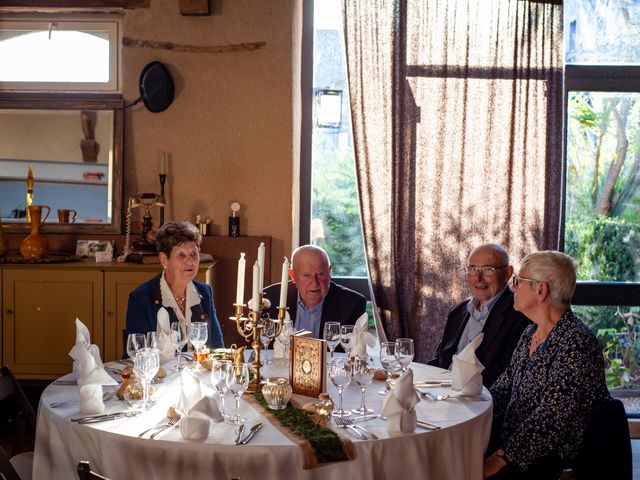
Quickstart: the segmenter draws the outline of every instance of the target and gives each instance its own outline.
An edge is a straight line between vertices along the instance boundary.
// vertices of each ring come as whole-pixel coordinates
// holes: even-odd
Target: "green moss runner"
[[[252,394],[256,400],[276,418],[282,425],[303,437],[311,446],[315,454],[318,463],[325,463],[348,460],[348,456],[344,449],[342,442],[337,434],[331,430],[322,426],[316,424],[311,420],[306,412],[293,406],[289,403],[285,409],[279,410],[270,410],[261,392],[256,392]]]

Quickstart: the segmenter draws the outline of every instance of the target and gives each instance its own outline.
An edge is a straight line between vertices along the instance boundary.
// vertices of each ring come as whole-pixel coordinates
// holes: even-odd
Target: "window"
[[[339,282],[359,291],[368,297],[369,293],[359,208],[349,104],[341,5],[340,0],[305,1],[305,16],[313,19],[313,35],[308,38],[303,50],[313,52],[303,58],[313,58],[313,63],[306,62],[307,80],[303,87],[307,93],[306,131],[303,135],[309,144],[302,148],[310,158],[311,167],[306,171],[302,169],[302,184],[300,244],[313,243],[326,249],[332,261],[334,278]]]
[[[6,21],[2,20],[0,26],[0,89],[86,91],[118,91],[118,23],[114,21],[70,21],[62,20],[40,21]]]
[[[640,386],[640,342],[635,339],[639,332],[640,272],[640,43],[640,1],[623,2],[571,0],[565,3],[566,91],[566,179],[564,237],[564,250],[579,261],[578,284],[574,298],[575,310],[603,342],[607,368],[607,382],[613,393],[619,396]],[[623,398],[628,414],[640,414],[636,394],[631,400]]]

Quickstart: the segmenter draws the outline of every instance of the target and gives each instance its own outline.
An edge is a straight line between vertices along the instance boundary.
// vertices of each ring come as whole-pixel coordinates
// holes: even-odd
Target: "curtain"
[[[473,247],[490,242],[505,245],[515,262],[530,251],[558,247],[562,190],[563,112],[563,46],[561,2],[513,0],[344,0],[345,38],[356,165],[366,253],[376,311],[388,338],[407,337],[414,338],[417,361],[429,360],[441,338],[449,307],[468,296],[465,278],[460,271]]]

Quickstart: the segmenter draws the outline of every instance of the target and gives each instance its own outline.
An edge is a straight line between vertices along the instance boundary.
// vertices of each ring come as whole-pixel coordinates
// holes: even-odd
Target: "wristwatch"
[[[495,453],[495,455],[503,459],[507,465],[511,463],[511,459],[510,458],[502,448],[499,448]]]

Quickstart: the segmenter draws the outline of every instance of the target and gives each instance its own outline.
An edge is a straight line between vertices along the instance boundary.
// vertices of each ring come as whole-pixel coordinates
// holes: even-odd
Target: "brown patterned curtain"
[[[344,0],[345,35],[357,172],[366,251],[375,302],[386,335],[392,339],[405,335],[415,340],[417,360],[428,361],[440,339],[449,307],[468,295],[465,279],[459,272],[473,246],[492,241],[506,246],[515,261],[533,250],[558,247],[562,190],[563,112],[563,57],[562,10],[561,1],[491,0]]]

